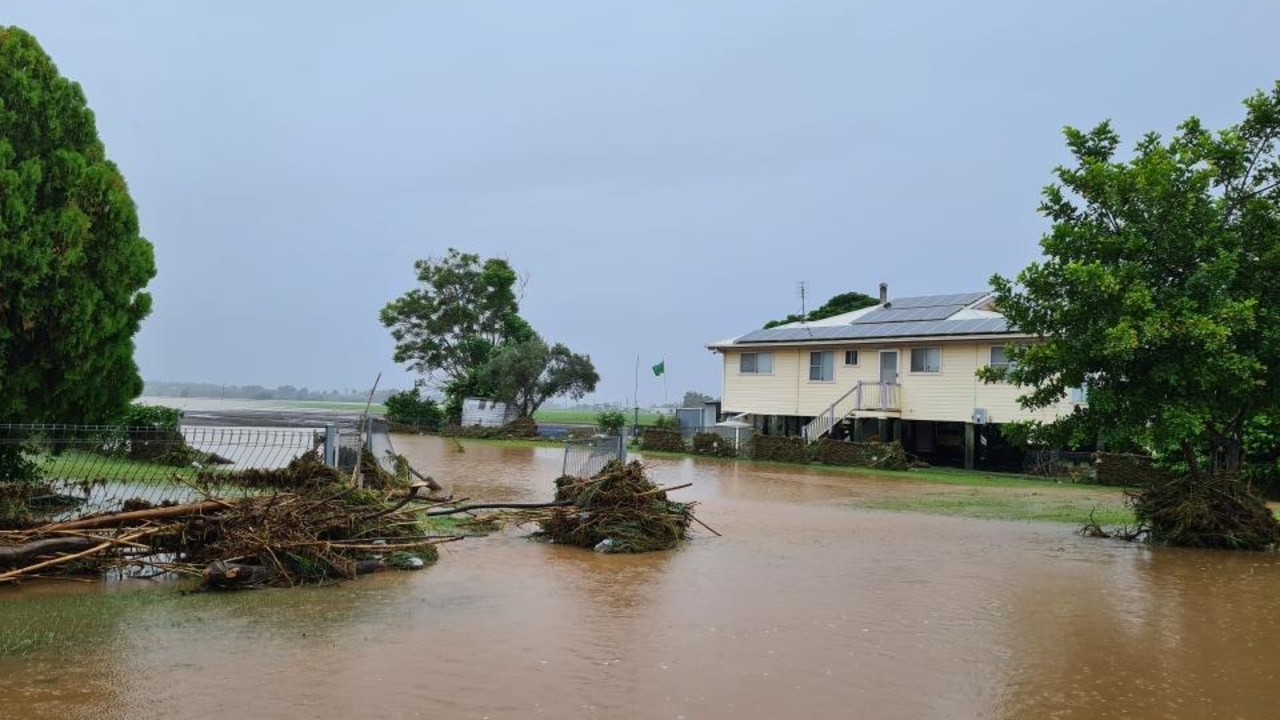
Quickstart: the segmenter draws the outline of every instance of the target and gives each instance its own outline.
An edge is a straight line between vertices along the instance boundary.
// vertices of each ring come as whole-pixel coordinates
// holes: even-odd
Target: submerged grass
[[[1104,526],[1133,525],[1135,516],[1124,504],[1122,496],[1077,495],[1058,492],[1047,493],[1002,491],[989,488],[975,488],[968,491],[922,493],[918,495],[874,498],[858,501],[856,506],[869,509],[910,512],[964,517],[968,518],[1056,522],[1082,525],[1091,519]]]

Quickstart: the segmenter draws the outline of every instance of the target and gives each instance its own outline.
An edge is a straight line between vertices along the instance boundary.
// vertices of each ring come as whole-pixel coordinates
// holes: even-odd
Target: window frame
[[[1020,346],[1024,344],[1012,344],[996,345],[992,344],[989,348],[987,367],[999,368],[1007,370],[1016,368],[1018,363],[1010,358],[1007,348]],[[1001,351],[1005,356],[1005,360],[1002,364],[994,362],[994,354],[997,350]]]
[[[853,349],[844,349],[844,367],[858,367],[860,360],[859,350],[855,348]],[[854,361],[852,364],[848,362],[850,353],[852,352]]]
[[[773,375],[774,360],[772,351],[754,351],[752,352],[741,352],[739,358],[739,366],[738,371],[740,375]],[[747,356],[752,356],[756,359],[754,369],[750,370],[744,369],[745,360]],[[768,358],[768,371],[760,371],[760,356],[764,356]]]
[[[941,346],[922,346],[909,348],[908,367],[909,373],[919,375],[937,375],[943,373],[943,351]],[[936,369],[929,369],[927,352],[931,350],[937,352],[937,362]],[[925,353],[925,360],[922,369],[917,370],[915,361],[917,352],[921,352]]]
[[[835,373],[834,350],[813,350],[809,352],[809,382],[814,383],[831,383],[835,382]],[[814,365],[814,356],[819,356],[818,365]],[[815,368],[818,372],[819,378],[814,377]],[[829,373],[829,377],[822,376]],[[825,361],[829,359],[829,363]]]

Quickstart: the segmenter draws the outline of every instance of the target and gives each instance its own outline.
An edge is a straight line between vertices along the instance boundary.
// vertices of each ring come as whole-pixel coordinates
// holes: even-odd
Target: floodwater
[[[530,542],[513,532],[444,546],[440,563],[424,572],[383,574],[328,588],[182,596],[170,586],[47,584],[0,591],[0,628],[36,639],[30,652],[0,656],[0,718],[635,718],[752,720],[758,718],[1280,718],[1280,562],[1270,555],[1164,550],[1076,537],[1066,525],[971,520],[856,509],[849,499],[884,492],[891,482],[714,461],[655,459],[653,473],[662,484],[694,482],[678,496],[701,501],[699,516],[725,536],[702,532],[678,552],[616,557]],[[470,442],[463,453],[439,438],[396,437],[397,449],[460,495],[495,500],[545,499],[562,460],[556,448],[506,448]]]

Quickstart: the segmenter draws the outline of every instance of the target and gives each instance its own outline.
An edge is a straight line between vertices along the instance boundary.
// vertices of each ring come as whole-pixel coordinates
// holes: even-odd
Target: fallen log
[[[83,557],[90,556],[108,549],[122,542],[129,542],[154,533],[157,529],[147,529],[130,534],[117,540],[113,539],[107,539],[84,550],[61,556],[31,565],[24,566],[4,573],[0,573],[0,582],[8,582],[18,580],[23,576],[45,568],[64,564]]]
[[[425,476],[411,466],[409,466],[409,472],[418,478],[422,482],[426,483],[427,487],[433,491],[442,491],[444,488],[430,476]]]
[[[102,540],[83,537],[60,537],[40,540],[9,547],[0,546],[0,567],[9,568],[32,564],[59,554],[79,552],[99,544]]]
[[[191,515],[197,515],[217,510],[222,510],[228,507],[228,503],[216,500],[208,500],[199,502],[133,511],[100,515],[82,519],[43,526],[34,530],[33,534],[42,534],[58,531],[90,529],[115,526],[140,521],[167,519]]]

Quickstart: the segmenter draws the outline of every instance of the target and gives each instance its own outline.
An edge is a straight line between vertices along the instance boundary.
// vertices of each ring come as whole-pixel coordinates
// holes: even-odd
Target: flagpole
[[[663,366],[663,372],[662,374],[664,390],[663,401],[664,406],[668,404],[667,381],[667,376],[665,372],[665,358],[663,358],[661,362]]]

